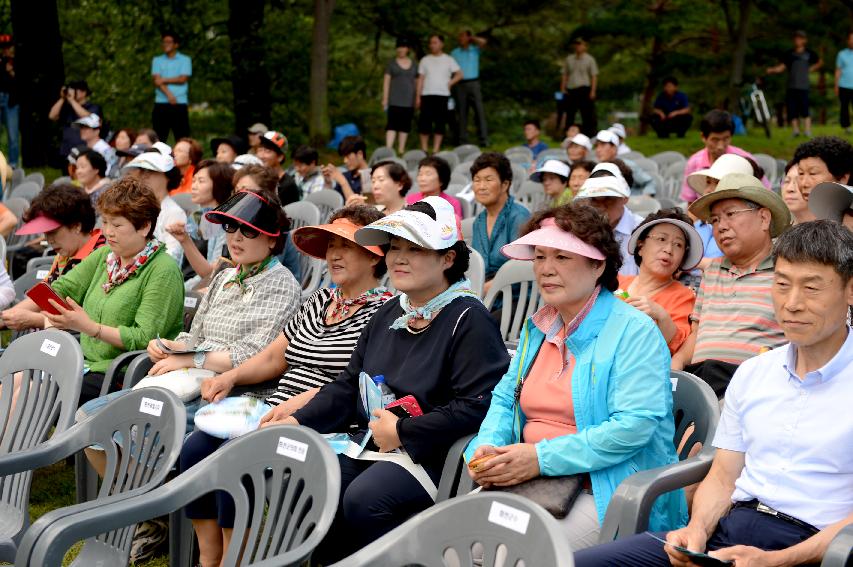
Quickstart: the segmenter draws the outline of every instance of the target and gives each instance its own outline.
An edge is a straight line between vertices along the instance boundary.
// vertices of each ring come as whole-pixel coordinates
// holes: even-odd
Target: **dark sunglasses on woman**
[[[255,229],[245,224],[233,222],[227,222],[222,224],[222,226],[226,233],[233,234],[239,229],[243,236],[248,239],[254,239],[258,237],[260,233]]]

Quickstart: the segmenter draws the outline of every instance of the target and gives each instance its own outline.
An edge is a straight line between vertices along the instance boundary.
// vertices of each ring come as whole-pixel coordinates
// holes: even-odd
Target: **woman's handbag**
[[[515,494],[526,498],[541,506],[556,518],[561,519],[566,517],[571,508],[582,489],[581,475],[570,475],[557,477],[537,477],[513,486],[500,487],[494,486],[484,490],[505,492]]]

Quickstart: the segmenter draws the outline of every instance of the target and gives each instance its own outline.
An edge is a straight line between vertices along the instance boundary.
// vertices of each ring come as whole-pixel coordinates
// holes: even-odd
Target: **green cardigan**
[[[182,329],[182,322],[184,291],[182,274],[173,258],[164,252],[166,247],[161,246],[138,271],[108,294],[104,292],[102,286],[107,280],[106,258],[110,251],[108,245],[94,251],[72,270],[53,282],[51,286],[62,298],[69,297],[82,306],[91,319],[106,326],[118,327],[124,348],[119,348],[81,333],[81,345],[86,365],[91,372],[105,372],[114,358],[123,352],[147,348],[148,342],[159,334],[162,338],[174,338]]]

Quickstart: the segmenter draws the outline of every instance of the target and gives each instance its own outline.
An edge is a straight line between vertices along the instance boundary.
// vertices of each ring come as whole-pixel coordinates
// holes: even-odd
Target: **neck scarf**
[[[400,294],[400,304],[404,313],[394,321],[390,327],[392,330],[406,328],[410,322],[420,320],[431,321],[434,316],[444,307],[459,297],[470,297],[477,298],[477,295],[470,289],[471,283],[469,279],[463,279],[447,288],[445,291],[434,297],[421,307],[411,307],[407,294],[403,293]]]
[[[332,309],[329,315],[332,319],[342,320],[348,317],[350,311],[353,306],[360,306],[376,300],[385,301],[393,296],[392,292],[381,286],[367,291],[354,298],[343,298],[341,288],[335,288],[332,297]]]
[[[112,251],[108,254],[106,259],[107,275],[107,281],[101,286],[105,293],[109,293],[114,288],[120,285],[140,269],[148,260],[163,244],[158,239],[152,239],[146,243],[145,247],[135,256],[132,262],[127,265],[122,265],[119,257]]]
[[[234,285],[238,285],[242,294],[246,292],[248,288],[245,282],[248,279],[262,272],[277,259],[269,255],[266,259],[248,268],[242,265],[237,265],[235,274],[231,279],[227,280],[223,286],[224,290]]]

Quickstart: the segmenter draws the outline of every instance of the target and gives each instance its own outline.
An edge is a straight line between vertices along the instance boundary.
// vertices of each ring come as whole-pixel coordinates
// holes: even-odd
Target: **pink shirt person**
[[[697,171],[709,168],[711,164],[710,156],[706,147],[689,156],[685,167],[681,193],[680,195],[682,200],[690,203],[696,200],[700,196],[687,184],[687,176]],[[756,161],[753,155],[746,151],[733,145],[729,145],[726,150],[726,153],[739,155],[746,158]],[[764,186],[770,189],[770,183],[765,174],[761,180]]]

